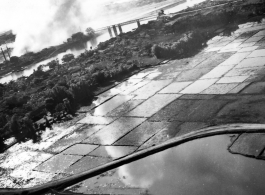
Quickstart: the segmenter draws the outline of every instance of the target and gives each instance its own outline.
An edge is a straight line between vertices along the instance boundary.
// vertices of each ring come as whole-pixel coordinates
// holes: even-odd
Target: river
[[[95,38],[96,39],[91,40],[84,44],[80,45],[80,47],[76,48],[71,48],[65,52],[61,53],[56,56],[51,58],[32,65],[27,66],[23,71],[9,73],[1,78],[0,79],[0,83],[7,83],[13,80],[17,80],[19,78],[23,76],[30,76],[40,65],[44,65],[53,60],[57,58],[61,60],[64,55],[70,53],[74,54],[76,56],[75,57],[79,55],[85,51],[87,49],[89,50],[91,46],[94,48],[99,44],[97,43],[103,42],[109,39],[110,37],[108,31],[103,31],[102,34]],[[162,3],[158,4],[153,4],[149,6],[148,7],[149,11],[143,11],[143,8],[139,8],[136,13],[129,12],[125,14],[119,14],[115,19],[110,22],[112,23],[108,25],[120,23],[131,20],[135,18],[138,18],[144,15],[146,16],[149,13],[159,10],[164,6],[169,5],[169,3],[160,4]],[[164,9],[165,13],[165,14],[174,13],[182,10],[204,1],[206,0],[189,0],[177,6],[166,9]],[[129,24],[121,27],[124,33],[125,33],[137,28],[137,23],[132,23],[134,24]],[[98,28],[105,26],[106,26],[105,20],[101,20],[96,22]],[[150,20],[144,20],[146,21],[141,21],[141,24],[146,24]],[[48,67],[44,67],[44,70],[48,70]],[[172,0],[171,3],[172,5]]]

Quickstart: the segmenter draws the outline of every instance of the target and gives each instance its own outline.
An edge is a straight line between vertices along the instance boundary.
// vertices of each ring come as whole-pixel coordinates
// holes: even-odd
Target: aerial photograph
[[[0,0],[0,195],[200,195],[265,195],[265,0]]]

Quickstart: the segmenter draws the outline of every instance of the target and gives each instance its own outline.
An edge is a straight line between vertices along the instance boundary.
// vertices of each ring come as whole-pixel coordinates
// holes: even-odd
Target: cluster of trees
[[[193,31],[191,32],[185,33],[177,42],[173,42],[165,43],[164,42],[157,44],[153,45],[152,50],[153,54],[159,59],[172,58],[172,59],[181,57],[188,56],[190,52],[194,52],[197,50],[201,49],[206,40],[206,38],[201,32],[197,31]]]
[[[10,31],[7,31],[9,32],[6,32],[0,35],[0,45],[4,44],[9,41],[15,41],[16,35],[12,33],[14,32]]]
[[[116,67],[100,66],[93,66],[89,63],[85,64],[84,61],[87,61],[91,56],[90,51],[76,58],[71,54],[65,55],[63,58],[63,62],[61,65],[57,59],[47,64],[52,70],[44,72],[41,65],[31,76],[18,79],[16,82],[13,81],[0,87],[1,91],[0,102],[1,103],[0,110],[1,117],[0,118],[0,143],[3,143],[4,140],[12,136],[14,136],[20,140],[24,137],[29,137],[29,134],[37,130],[34,126],[28,131],[23,127],[29,127],[27,122],[24,126],[25,116],[32,121],[36,121],[40,119],[49,112],[55,116],[59,116],[61,112],[65,110],[66,104],[68,110],[73,114],[75,109],[81,104],[85,104],[89,102],[93,99],[95,89],[99,86],[130,71],[134,68],[133,64]],[[73,67],[78,67],[77,72],[73,71]],[[65,100],[69,101],[67,105]],[[90,70],[86,70],[89,66]]]
[[[31,64],[43,58],[43,57],[48,55],[55,51],[57,49],[54,47],[49,47],[51,48],[46,48],[40,51],[35,53],[33,52],[28,52],[25,54],[19,57],[15,56],[12,56],[10,59],[10,64],[23,66]]]
[[[97,35],[96,34],[95,31],[91,28],[87,28],[85,34],[83,32],[79,32],[75,33],[69,38],[66,40],[71,43],[69,44],[64,44],[56,46],[52,46],[48,48],[45,48],[40,51],[35,53],[30,51],[19,57],[17,56],[12,56],[9,61],[5,61],[1,63],[0,62],[0,66],[4,67],[5,71],[9,72],[18,69],[18,71],[22,67],[24,67],[43,60],[47,57],[49,56],[50,57],[54,56],[63,51],[65,51],[70,47],[72,43],[87,41]]]
[[[10,135],[14,136],[16,139],[17,140],[22,141],[28,139],[33,139],[33,141],[37,141],[38,137],[37,131],[36,130],[36,126],[30,118],[29,114],[26,114],[23,118],[19,118],[17,114],[14,114],[10,119],[9,116],[8,116],[1,113],[0,116],[0,148],[3,149],[5,139],[11,138],[10,137]]]
[[[201,14],[195,13],[184,16],[180,16],[178,15],[172,18],[176,21],[173,24],[165,26],[164,30],[168,33],[184,33],[182,37],[178,41],[174,42],[162,42],[158,44],[153,45],[152,49],[152,53],[158,58],[175,58],[182,57],[186,56],[202,47],[206,40],[207,40],[216,34],[211,33],[211,27],[220,26],[222,25],[227,27],[223,33],[225,35],[229,35],[238,28],[238,24],[243,23],[248,20],[251,13],[254,10],[255,13],[259,13],[260,7],[264,8],[264,4],[260,6],[257,5],[252,7],[252,11],[249,10],[250,5],[246,6],[238,6],[227,4],[222,9],[218,9],[218,8],[214,11],[205,15],[203,13]],[[192,8],[188,8],[188,10],[192,10],[202,6],[203,7],[217,4],[208,0],[199,5]]]
[[[207,39],[214,35],[206,32],[211,30],[211,24],[222,26],[232,23],[238,24],[241,21],[243,12],[232,10],[223,10],[221,11],[216,11],[206,16],[202,14],[181,17],[172,26],[166,25],[160,21],[154,21],[142,26],[133,32],[126,33],[111,39],[99,45],[97,49],[87,51],[76,57],[71,54],[64,55],[61,64],[57,59],[46,64],[50,67],[50,71],[44,71],[41,65],[30,77],[23,77],[17,80],[0,86],[0,143],[10,137],[15,136],[19,139],[25,137],[36,136],[36,128],[33,122],[39,120],[49,112],[53,115],[58,115],[67,107],[73,114],[78,105],[87,104],[93,99],[96,89],[101,86],[108,84],[108,82],[120,79],[140,67],[148,65],[155,62],[154,55],[158,58],[181,58],[189,52],[198,50]],[[175,37],[180,37],[178,41],[171,42],[157,43],[157,37],[162,37],[172,36],[172,32]],[[16,60],[21,60],[23,56]]]
[[[94,30],[95,29],[93,29],[90,27],[86,29],[86,34],[82,33],[84,32],[79,32],[72,34],[70,38],[67,39],[68,42],[86,41],[87,40],[93,38],[96,34]]]

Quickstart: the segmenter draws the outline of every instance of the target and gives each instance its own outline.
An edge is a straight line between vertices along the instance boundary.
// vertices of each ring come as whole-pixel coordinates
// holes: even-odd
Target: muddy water
[[[70,188],[71,191],[87,194],[140,194],[138,193],[173,195],[177,194],[186,195],[212,195],[231,194],[235,195],[260,194],[265,194],[265,188],[264,184],[265,174],[265,162],[246,157],[239,155],[234,155],[228,152],[227,148],[231,141],[229,135],[222,135],[193,141],[182,145],[153,155],[129,164],[122,166],[117,169],[107,172],[101,175],[84,181]]]

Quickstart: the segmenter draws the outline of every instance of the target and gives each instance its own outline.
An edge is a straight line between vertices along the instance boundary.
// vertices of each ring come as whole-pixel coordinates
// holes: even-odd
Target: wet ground
[[[119,83],[111,89],[99,95],[91,106],[81,109],[78,116],[71,122],[55,126],[53,130],[46,130],[39,143],[28,142],[15,145],[0,155],[0,187],[19,188],[33,186],[85,171],[140,150],[162,143],[170,139],[208,126],[232,123],[265,123],[264,101],[265,95],[265,67],[265,22],[260,23],[248,23],[242,26],[229,37],[217,36],[208,42],[208,47],[193,57],[181,60],[176,60],[147,69],[131,77],[126,81]],[[262,140],[264,135],[252,136],[243,134],[239,136],[229,149],[230,153],[238,153],[252,158],[254,164],[254,158],[263,158],[265,145]],[[205,177],[205,182],[214,178],[214,177]],[[231,190],[236,190],[232,185]],[[194,183],[195,187],[200,184]]]
[[[200,139],[184,144],[150,156],[132,163],[124,165],[116,169],[104,173],[100,175],[86,180],[68,188],[67,191],[85,194],[151,194],[158,195],[162,194],[169,195],[179,194],[186,195],[199,195],[203,194],[208,195],[231,194],[235,195],[254,194],[261,194],[265,193],[265,189],[263,182],[265,178],[264,174],[265,170],[265,161],[261,161],[249,158],[239,155],[234,155],[228,152],[227,148],[231,143],[231,137],[227,135],[223,135]]]

